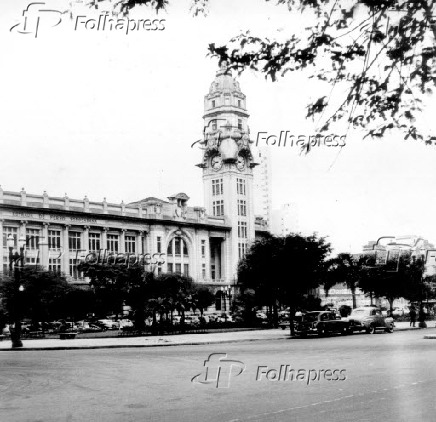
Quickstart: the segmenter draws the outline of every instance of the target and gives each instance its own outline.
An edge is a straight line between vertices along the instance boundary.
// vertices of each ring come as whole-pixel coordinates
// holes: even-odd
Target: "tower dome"
[[[217,71],[215,80],[212,83],[210,87],[209,94],[215,94],[219,93],[230,94],[235,92],[239,94],[245,98],[244,94],[242,94],[239,84],[233,77],[229,68],[226,61],[222,61],[220,65],[220,69]]]

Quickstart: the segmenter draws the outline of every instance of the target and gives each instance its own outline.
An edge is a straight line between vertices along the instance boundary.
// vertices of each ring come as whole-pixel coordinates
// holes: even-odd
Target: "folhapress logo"
[[[204,365],[206,368],[205,374],[201,373],[193,377],[191,381],[196,384],[214,384],[218,388],[229,388],[231,378],[236,377],[242,374],[246,367],[244,363],[240,361],[227,359],[227,353],[214,353],[209,355],[208,359],[204,361]],[[203,374],[205,378],[201,378]]]
[[[48,8],[44,2],[34,2],[29,4],[25,10],[23,10],[21,22],[11,27],[10,32],[15,31],[21,34],[33,35],[36,39],[41,28],[50,28],[58,26],[62,21],[61,15],[64,13],[60,11]]]

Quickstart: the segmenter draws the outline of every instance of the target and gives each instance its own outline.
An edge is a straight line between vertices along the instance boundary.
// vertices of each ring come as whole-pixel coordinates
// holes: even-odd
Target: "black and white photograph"
[[[434,422],[436,418],[436,126],[436,0],[2,0],[0,4],[0,327],[0,421],[9,422],[249,422]]]

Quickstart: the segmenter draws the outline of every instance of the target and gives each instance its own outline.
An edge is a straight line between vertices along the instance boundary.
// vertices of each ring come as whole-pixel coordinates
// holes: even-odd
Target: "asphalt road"
[[[423,340],[424,330],[370,335],[363,334],[341,337],[264,341],[198,346],[183,346],[128,349],[1,352],[0,357],[0,421],[42,421],[144,421],[224,421],[324,421],[383,421],[434,422],[436,417],[436,340]],[[222,361],[218,381],[216,365],[220,356],[210,357],[208,375],[206,380],[204,361],[213,353],[227,354],[226,360],[234,360],[233,364]],[[435,329],[427,329],[425,333],[435,333]]]

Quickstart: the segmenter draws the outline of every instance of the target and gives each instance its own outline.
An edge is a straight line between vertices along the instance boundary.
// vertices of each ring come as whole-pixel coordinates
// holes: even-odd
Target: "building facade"
[[[292,203],[288,203],[283,205],[278,209],[272,211],[272,218],[270,227],[273,234],[279,236],[286,236],[292,233],[299,233],[298,214],[298,209],[296,204]]]
[[[269,147],[260,147],[255,149],[253,153],[255,160],[259,165],[259,166],[255,168],[254,175],[254,208],[255,214],[262,217],[266,222],[270,229],[272,226],[272,178],[271,155],[271,151]]]
[[[236,281],[237,264],[255,237],[266,233],[266,223],[261,219],[255,219],[253,203],[253,172],[254,162],[251,151],[244,95],[224,63],[220,68],[205,99],[204,138],[200,144],[205,153],[201,164],[206,207],[193,207],[188,205],[189,198],[184,192],[173,195],[166,200],[150,197],[128,204],[90,201],[87,197],[81,200],[64,197],[51,197],[45,192],[41,195],[29,194],[23,189],[19,192],[3,191],[0,187],[0,231],[3,240],[0,256],[3,271],[8,271],[10,260],[9,244],[13,239],[13,251],[18,251],[20,241],[25,244],[25,264],[38,264],[48,269],[63,272],[72,283],[88,283],[77,270],[78,263],[87,259],[112,260],[118,259],[137,260],[156,273],[173,272],[191,276],[195,281],[212,287],[217,293],[224,292],[229,296],[233,291]]]

